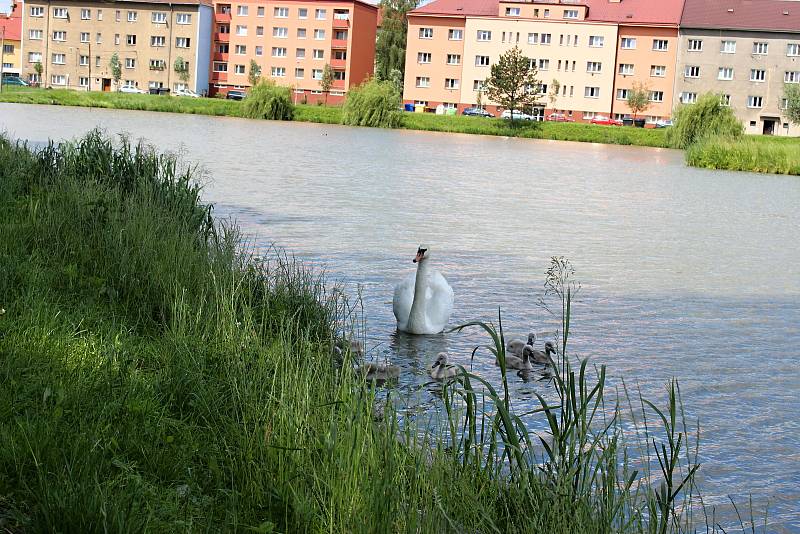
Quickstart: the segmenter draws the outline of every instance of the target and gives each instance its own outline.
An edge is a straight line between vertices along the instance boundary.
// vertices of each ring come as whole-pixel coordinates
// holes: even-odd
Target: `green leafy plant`
[[[174,69],[177,74],[179,78],[183,83],[187,83],[190,78],[189,64],[180,56],[176,58],[174,65]]]
[[[291,100],[290,89],[287,87],[281,87],[271,82],[261,80],[252,88],[244,102],[243,110],[246,117],[257,119],[282,120],[292,120],[294,115],[294,106]]]
[[[498,63],[491,66],[491,73],[485,83],[485,92],[488,98],[508,110],[517,110],[532,106],[537,103],[537,88],[539,84],[536,78],[537,71],[531,60],[523,55],[519,47],[515,46],[500,56]]]
[[[382,20],[380,29],[378,30],[375,50],[376,56],[376,66],[375,77],[380,80],[392,80],[392,70],[399,71],[401,87],[404,74],[408,24],[407,13],[417,7],[418,0],[381,0],[378,7],[381,11]]]
[[[784,84],[784,90],[783,97],[786,101],[786,108],[785,112],[790,121],[796,125],[800,125],[800,85],[796,84]]]
[[[700,96],[695,104],[680,105],[674,113],[674,126],[668,129],[666,136],[667,143],[672,147],[684,149],[705,138],[713,136],[736,139],[743,135],[743,126],[730,107],[723,105],[719,94],[713,93],[707,93]]]
[[[643,84],[638,82],[633,84],[633,87],[628,90],[627,103],[633,114],[634,120],[638,114],[649,108],[650,104],[650,93],[648,88]]]
[[[322,77],[319,83],[320,87],[324,93],[325,97],[325,104],[327,104],[328,95],[333,84],[334,80],[334,75],[333,70],[330,64],[326,63],[323,69]]]
[[[253,59],[251,59],[249,65],[248,77],[248,81],[251,87],[255,87],[258,83],[261,78],[262,70],[260,65]]]
[[[119,89],[119,84],[121,77],[121,65],[118,54],[115,51],[112,55],[109,61],[109,67],[111,71],[112,77],[117,88]]]
[[[380,81],[372,79],[349,91],[343,108],[342,119],[343,124],[352,125],[391,128],[395,128],[399,126],[402,115],[399,109],[401,97],[394,84],[389,81]]]

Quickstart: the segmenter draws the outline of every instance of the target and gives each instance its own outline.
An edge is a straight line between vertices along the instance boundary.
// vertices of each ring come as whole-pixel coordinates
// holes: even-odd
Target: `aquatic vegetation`
[[[781,174],[800,175],[800,144],[794,139],[766,137],[762,138],[749,136],[736,140],[717,137],[706,138],[691,146],[686,153],[687,163],[692,166],[706,168]]]

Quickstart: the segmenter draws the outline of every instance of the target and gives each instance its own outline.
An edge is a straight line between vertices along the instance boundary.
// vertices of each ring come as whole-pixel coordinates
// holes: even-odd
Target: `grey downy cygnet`
[[[460,371],[456,366],[448,364],[448,360],[447,353],[443,352],[440,352],[429,370],[429,373],[432,378],[438,380],[455,376]]]

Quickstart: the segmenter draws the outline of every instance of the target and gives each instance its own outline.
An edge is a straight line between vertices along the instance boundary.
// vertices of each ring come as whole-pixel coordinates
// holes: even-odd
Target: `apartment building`
[[[361,83],[374,73],[375,45],[378,11],[377,6],[358,0],[341,1],[333,0],[255,0],[242,2],[214,2],[214,26],[210,89],[212,93],[225,93],[231,89],[245,89],[250,86],[249,75],[251,60],[260,67],[261,76],[280,85],[292,87],[295,102],[312,102],[326,100],[329,104],[342,101],[348,89]],[[325,94],[320,85],[326,64],[331,66],[334,80],[329,94]]]
[[[121,84],[135,85],[140,88],[167,88],[171,90],[189,88],[199,93],[207,92],[210,58],[213,9],[207,0],[90,1],[78,0],[31,0],[24,3],[22,35],[23,51],[23,75],[32,82],[51,87],[107,91],[115,89],[110,61],[115,52],[121,64]],[[41,75],[35,71],[37,62],[42,64]],[[184,66],[176,70],[176,63]]]
[[[539,104],[534,112],[542,114],[560,110],[576,120],[588,119],[599,113],[609,114],[611,110],[618,25],[612,22],[590,20],[590,7],[578,3],[459,0],[437,0],[410,12],[404,93],[404,102],[420,104],[432,109],[439,105],[460,110],[476,104],[484,80],[490,75],[490,66],[498,61],[501,54],[515,46],[519,47],[537,69]],[[482,103],[491,111],[498,112],[497,104],[481,96]]]
[[[19,6],[15,3],[13,3],[9,14],[0,13],[0,72],[3,76],[10,75],[20,76],[21,59],[22,55],[21,48],[21,19],[18,13]]]
[[[800,127],[791,124],[782,112],[785,107],[783,99],[784,84],[800,83],[800,2],[777,0],[727,0],[723,2],[709,2],[705,0],[686,0],[681,23],[678,59],[678,71],[674,101],[675,105],[694,102],[699,94],[716,91],[743,122],[747,133],[800,136]]]

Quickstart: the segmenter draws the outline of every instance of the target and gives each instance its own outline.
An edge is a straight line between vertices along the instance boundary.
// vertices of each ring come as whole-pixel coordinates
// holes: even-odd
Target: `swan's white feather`
[[[448,323],[454,305],[454,293],[451,287],[439,271],[432,271],[429,276],[429,283],[426,289],[426,334],[433,334],[442,332]],[[397,322],[398,330],[407,331],[409,317],[414,298],[414,293],[417,273],[413,272],[395,287],[393,302],[393,311]]]

